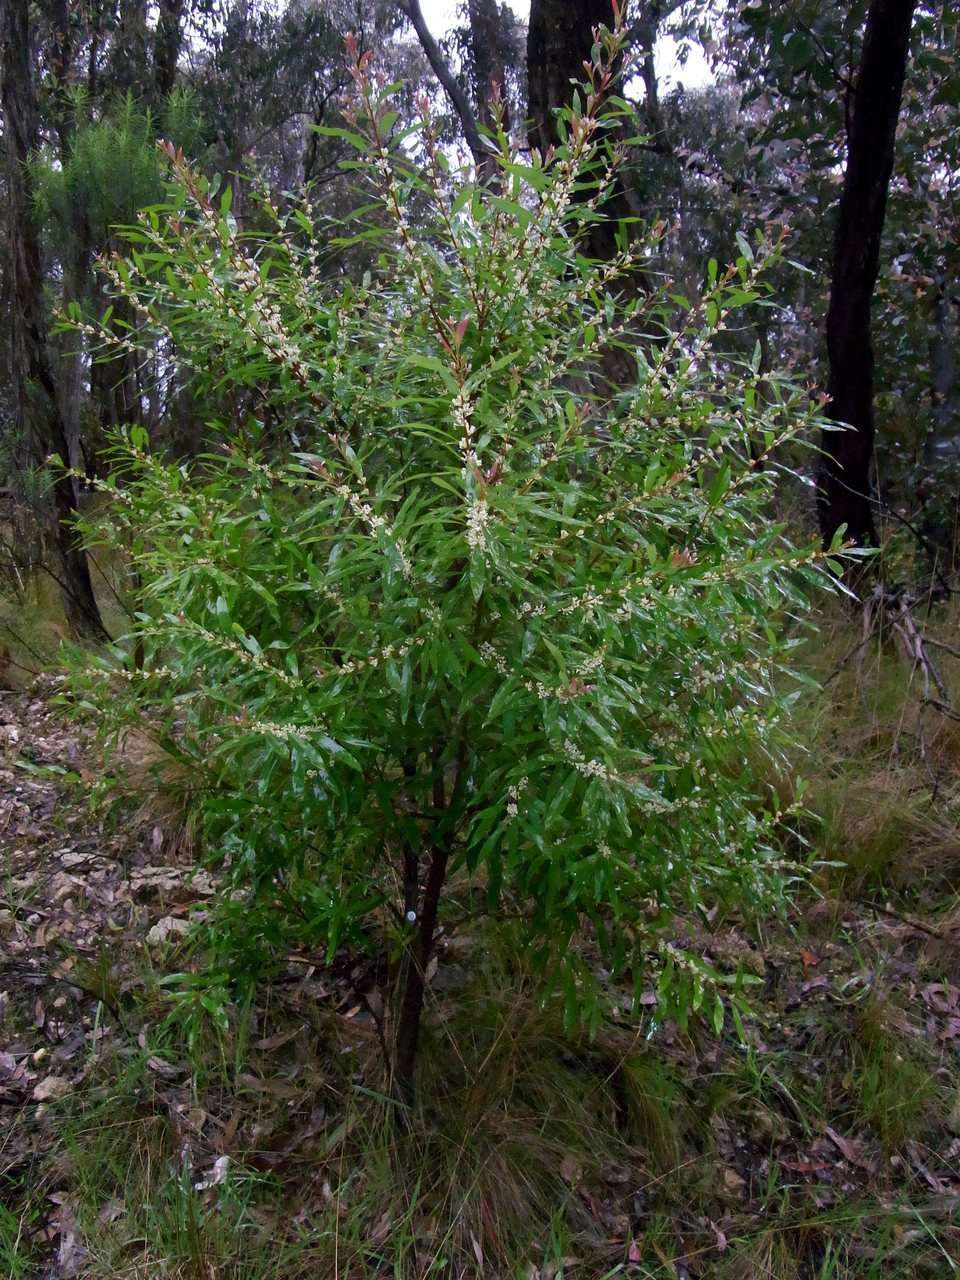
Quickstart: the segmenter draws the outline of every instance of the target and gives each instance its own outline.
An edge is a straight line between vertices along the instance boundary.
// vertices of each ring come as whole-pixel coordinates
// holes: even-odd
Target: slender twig
[[[947,941],[945,935],[924,923],[905,916],[888,906],[882,906],[865,898],[860,898],[862,903],[878,914],[886,916],[896,920],[919,932],[923,933],[939,941]]]
[[[950,645],[945,642],[930,636],[925,636],[924,639],[926,644],[943,650],[955,657],[960,659],[960,650]]]

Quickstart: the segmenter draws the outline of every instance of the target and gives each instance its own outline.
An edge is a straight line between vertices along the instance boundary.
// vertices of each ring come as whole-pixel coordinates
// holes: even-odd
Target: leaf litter
[[[296,955],[253,1012],[248,1057],[229,1090],[199,1086],[191,1063],[153,1053],[151,1021],[136,1000],[148,948],[160,962],[182,942],[191,912],[216,892],[215,877],[185,861],[159,860],[166,846],[163,831],[114,829],[92,815],[74,782],[92,773],[93,748],[83,732],[65,724],[51,702],[52,683],[42,680],[31,691],[0,695],[0,1181],[42,1204],[29,1229],[32,1246],[45,1256],[44,1280],[83,1276],[89,1254],[77,1226],[68,1162],[57,1156],[58,1111],[95,1086],[98,1064],[111,1054],[121,1061],[139,1052],[153,1087],[149,1102],[169,1124],[194,1188],[206,1198],[218,1196],[239,1161],[254,1170],[327,1169],[329,1158],[348,1142],[352,1128],[317,1041],[316,1010],[335,1020],[341,1042],[374,1063],[384,997],[364,958],[338,958],[333,967]],[[685,941],[722,970],[741,970],[757,979],[747,1053],[755,1071],[748,1088],[741,1069],[745,1051],[700,1026],[686,1035],[667,1023],[652,1036],[655,1051],[701,1108],[712,1146],[712,1171],[683,1209],[674,1200],[673,1274],[704,1278],[734,1243],[768,1227],[770,1208],[764,1188],[778,1182],[792,1201],[826,1213],[859,1195],[895,1207],[925,1194],[930,1221],[953,1222],[960,1206],[960,1094],[954,1060],[960,1035],[960,965],[931,967],[923,932],[867,905],[842,902],[825,928],[817,910],[757,939],[735,920],[715,929],[684,925]],[[853,1105],[822,1115],[798,1102],[780,1078],[788,1068],[811,1088],[830,1071],[833,1049],[820,1032],[829,1023],[840,1037],[852,1035],[852,1011],[882,993],[901,1037],[921,1043],[943,1087],[925,1137],[907,1138],[892,1155]],[[641,1139],[634,1164],[619,1164],[597,1174],[574,1151],[558,1156],[558,1174],[590,1224],[576,1244],[601,1247],[629,1273],[664,1252],[651,1233],[665,1186],[693,1187],[700,1160],[686,1158],[666,1177],[652,1172]],[[317,1203],[346,1201],[328,1173],[300,1179],[287,1220],[309,1221]],[[488,1242],[471,1230],[467,1243],[479,1276],[489,1269]],[[441,1017],[457,1000],[461,979],[449,989],[435,979],[435,1015]],[[391,1211],[383,1209],[369,1229],[378,1248],[393,1229]],[[98,1210],[105,1227],[126,1213],[123,1198],[109,1197]],[[740,1092],[733,1107],[706,1102],[719,1080]],[[558,1264],[529,1262],[529,1276],[557,1275]],[[280,1230],[280,1218],[261,1207],[252,1215]],[[558,1266],[577,1274],[582,1261],[571,1254]],[[380,1083],[371,1075],[362,1086],[375,1094]],[[649,1019],[653,996],[639,1000]],[[947,1246],[958,1246],[945,1226]]]

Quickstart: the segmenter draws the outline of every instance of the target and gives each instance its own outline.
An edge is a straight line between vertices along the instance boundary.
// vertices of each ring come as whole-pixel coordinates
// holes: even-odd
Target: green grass
[[[172,1016],[166,972],[202,961],[190,948],[75,956],[75,976],[93,1001],[123,1006],[124,1021],[74,1094],[51,1106],[53,1145],[39,1162],[16,1168],[0,1184],[0,1280],[38,1280],[50,1256],[43,1234],[53,1191],[68,1195],[88,1257],[83,1280],[368,1280],[480,1277],[501,1280],[675,1279],[685,1257],[696,1280],[921,1280],[958,1274],[960,1219],[951,1199],[933,1192],[911,1162],[911,1142],[934,1162],[953,1139],[947,1120],[960,1088],[953,1050],[928,1033],[916,991],[923,982],[960,980],[954,937],[960,899],[960,840],[953,814],[960,741],[949,726],[930,726],[927,761],[919,762],[910,733],[907,676],[891,654],[869,655],[861,687],[849,669],[798,705],[793,717],[808,747],[767,776],[788,801],[797,767],[810,778],[805,852],[823,898],[803,895],[787,923],[733,921],[744,937],[753,929],[768,962],[744,1046],[695,1022],[690,1031],[606,1021],[595,1038],[565,1036],[559,1012],[536,1002],[523,953],[508,927],[477,926],[454,989],[432,988],[421,1062],[421,1111],[407,1132],[396,1125],[373,1037],[362,1043],[340,1012],[308,1003],[297,1010],[302,1035],[287,1048],[262,1053],[250,1042],[284,1027],[283,992],[263,988],[254,1006],[227,1005],[228,1024],[218,1028],[197,987]],[[836,621],[804,661],[827,676],[852,641]],[[297,1105],[242,1084],[251,1071],[266,1082],[309,1079],[314,1095]],[[229,1170],[216,1188],[197,1189],[231,1127]],[[146,1065],[152,1053],[190,1068],[172,1082]],[[864,1164],[842,1164],[827,1129],[864,1152]],[[899,927],[897,914],[927,920],[943,941]],[[802,994],[807,977],[827,978],[817,993]],[[894,909],[893,917],[874,914],[863,900]],[[819,956],[808,975],[802,951]]]
[[[499,962],[484,970],[429,1032],[424,1048],[423,1115],[408,1132],[396,1127],[393,1104],[356,1080],[362,1060],[329,1042],[323,1122],[306,1143],[296,1135],[307,1114],[284,1118],[284,1104],[231,1091],[235,1066],[219,1051],[199,1073],[172,1086],[145,1065],[155,1044],[130,1057],[119,1048],[101,1061],[80,1093],[58,1105],[60,1146],[56,1155],[89,1257],[90,1275],[157,1280],[291,1280],[300,1275],[418,1280],[422,1277],[675,1276],[677,1258],[697,1256],[702,1278],[773,1277],[777,1280],[873,1280],[881,1257],[903,1256],[906,1276],[943,1275],[945,1251],[957,1253],[956,1223],[943,1219],[943,1204],[896,1203],[895,1184],[879,1166],[875,1179],[855,1169],[857,1205],[816,1205],[816,1187],[778,1164],[778,1151],[812,1151],[828,1124],[891,1155],[938,1123],[941,1088],[897,1009],[865,994],[819,1012],[812,1036],[801,1048],[768,1046],[763,1054],[697,1033],[669,1054],[611,1026],[592,1041],[564,1037],[558,1015],[537,1005],[522,989],[508,992]],[[214,1189],[194,1188],[215,1159],[217,1138],[238,1106],[271,1135],[267,1147],[242,1128],[225,1179]],[[751,1145],[749,1186],[726,1185],[732,1135]],[[803,1009],[783,1016],[798,1036],[811,1013]],[[702,1070],[699,1058],[720,1051],[719,1069]],[[0,1244],[9,1252],[10,1225],[0,1217]],[[170,1090],[185,1116],[180,1132]],[[194,1164],[183,1158],[184,1136]]]

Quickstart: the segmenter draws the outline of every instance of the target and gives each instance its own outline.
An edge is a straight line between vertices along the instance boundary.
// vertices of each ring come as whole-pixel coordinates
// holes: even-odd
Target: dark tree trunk
[[[112,87],[119,93],[131,93],[137,98],[148,95],[150,90],[149,46],[146,16],[146,0],[118,0],[118,22],[113,39],[111,52],[113,79]]]
[[[71,157],[75,138],[77,104],[71,93],[70,73],[73,60],[73,44],[68,0],[50,0],[49,9],[53,33],[51,67],[56,90],[51,113],[58,140],[61,166],[67,167]],[[67,450],[65,457],[71,468],[79,468],[82,458],[80,418],[82,401],[83,355],[83,338],[79,332],[67,332],[60,337],[57,382]],[[70,227],[62,258],[63,280],[63,303],[66,310],[73,303],[82,301],[90,280],[91,242],[89,223],[82,202],[74,202],[69,212]]]
[[[614,13],[611,0],[531,0],[527,45],[529,144],[544,156],[559,142],[555,111],[571,103],[574,85],[585,81],[584,62],[589,60],[593,42],[592,31],[598,25],[613,27]],[[592,256],[602,260],[612,257],[617,251],[617,221],[632,214],[623,184],[619,181],[602,208],[608,220],[595,224],[590,231],[585,248]]]
[[[122,426],[142,423],[144,417],[135,356],[119,344],[112,348],[108,347],[99,353],[90,370],[90,391],[102,432],[108,435]],[[109,302],[112,306],[114,320],[132,326],[134,317],[130,304],[123,298],[111,298],[105,293],[98,292],[95,296],[95,304],[102,313]]]
[[[590,57],[593,27],[600,25],[612,26],[613,12],[610,0],[531,0],[527,45],[529,143],[543,155],[559,141],[555,118],[555,110],[570,103],[573,91],[571,81],[578,83],[584,79],[583,62]]]
[[[37,116],[30,58],[28,0],[0,0],[3,84],[2,91],[4,130],[8,167],[8,211],[12,281],[13,347],[16,388],[15,421],[26,464],[38,465],[49,452],[57,453],[66,461],[70,455],[69,437],[57,394],[44,308],[39,236],[33,219],[27,160],[37,141]],[[88,563],[70,525],[77,512],[77,487],[74,478],[60,474],[52,485],[53,540],[57,558],[56,576],[60,582],[68,621],[76,633],[103,640],[107,636],[93,592]]]
[[[952,438],[960,425],[955,398],[957,332],[951,316],[945,276],[941,272],[933,289],[930,340],[930,395],[932,415],[932,425],[927,437],[924,460],[929,464],[935,463],[937,445]]]
[[[848,119],[847,158],[834,242],[832,277],[826,329],[829,366],[828,416],[852,429],[824,432],[819,473],[818,509],[822,538],[828,546],[840,524],[847,525],[847,536],[859,546],[876,545],[876,531],[872,512],[871,471],[875,432],[873,405],[874,360],[870,320],[872,296],[878,272],[880,245],[888,190],[894,162],[894,142],[909,51],[909,38],[916,0],[872,0],[868,11],[861,60]]]
[[[421,910],[416,925],[416,934],[404,958],[405,971],[402,983],[394,1044],[393,1079],[397,1098],[407,1109],[413,1105],[415,1098],[415,1068],[425,992],[426,973],[435,945],[439,905],[446,877],[450,846],[442,845],[433,850],[429,865]]]
[[[443,756],[438,752],[433,763],[432,806],[437,823],[427,861],[426,876],[421,895],[419,858],[412,846],[404,849],[404,906],[406,917],[416,927],[404,954],[399,987],[399,1003],[393,1040],[393,1084],[396,1097],[405,1109],[398,1115],[403,1125],[410,1121],[410,1109],[415,1101],[415,1070],[425,993],[426,973],[436,945],[439,911],[459,817],[463,814],[467,730],[463,728],[459,736],[451,787],[448,797]],[[414,782],[416,765],[412,763],[404,769],[408,779]]]
[[[502,26],[496,0],[467,0],[473,56],[476,99],[480,124],[490,131],[496,130],[495,101],[503,103],[501,126],[508,134],[510,125],[506,104],[506,81]],[[482,180],[494,177],[495,161],[491,156],[486,162]]]
[[[666,155],[673,154],[659,97],[659,88],[655,63],[655,46],[664,12],[663,0],[651,0],[645,6],[641,19],[635,24],[634,37],[637,46],[642,51],[641,74],[644,85],[644,115],[649,136],[649,146],[654,150]]]
[[[154,86],[158,101],[167,97],[175,87],[178,60],[182,41],[182,23],[184,0],[159,0],[159,8],[154,38]]]

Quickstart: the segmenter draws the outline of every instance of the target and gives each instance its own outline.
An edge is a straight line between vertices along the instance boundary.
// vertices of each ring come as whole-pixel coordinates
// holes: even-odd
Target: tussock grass
[[[66,1104],[57,1184],[68,1188],[92,1276],[132,1276],[152,1280],[360,1278],[560,1277],[671,1276],[684,1256],[698,1258],[697,1280],[769,1275],[779,1280],[870,1280],[891,1240],[904,1257],[904,1275],[940,1276],[950,1231],[933,1208],[927,1233],[911,1217],[916,1207],[893,1202],[881,1162],[876,1199],[868,1195],[872,1174],[850,1165],[864,1203],[853,1215],[834,1199],[817,1209],[815,1188],[778,1164],[777,1152],[815,1152],[829,1124],[854,1143],[895,1155],[907,1140],[936,1142],[949,1093],[909,1011],[877,995],[863,979],[837,1004],[783,1015],[789,1036],[761,1051],[713,1041],[703,1028],[668,1052],[617,1025],[605,1024],[595,1039],[564,1036],[560,1014],[535,1002],[523,980],[524,957],[510,953],[500,937],[484,948],[463,991],[435,998],[423,1052],[422,1109],[411,1126],[397,1126],[395,1105],[379,1088],[372,1059],[331,1034],[326,1041],[323,1128],[304,1145],[295,1137],[306,1116],[294,1116],[265,1151],[258,1139],[258,1101],[232,1084],[237,1063],[198,1040],[196,1054],[213,1053],[202,1072],[174,1086],[146,1066],[152,1044],[131,1059],[118,1049],[93,1072],[86,1092]],[[243,1116],[226,1177],[216,1188],[197,1188],[238,1105]],[[751,1151],[746,1183],[735,1172],[740,1148]]]
[[[158,851],[175,858],[189,857],[199,849],[194,798],[198,788],[203,785],[202,773],[195,762],[188,762],[163,746],[144,729],[131,728],[125,732],[111,761],[112,767],[122,780],[122,791],[131,799],[131,809],[125,820],[133,829],[151,832]]]
[[[788,804],[797,798],[797,781],[803,779],[802,801],[809,817],[804,827],[811,864],[820,865],[820,888],[840,888],[848,897],[885,890],[915,897],[920,893],[931,897],[960,889],[960,836],[956,820],[960,807],[960,724],[923,704],[920,678],[886,633],[864,645],[855,616],[840,602],[823,611],[814,633],[803,636],[793,665],[814,683],[801,688],[784,729],[787,745],[780,758],[753,762],[757,775]],[[954,603],[936,608],[921,620],[925,633],[951,644],[960,627],[960,606]],[[930,648],[953,702],[960,706],[960,662],[942,650]]]
[[[58,1107],[54,1147],[30,1178],[0,1194],[0,1275],[33,1280],[47,1263],[41,1230],[51,1192],[66,1195],[75,1214],[87,1280],[327,1280],[462,1280],[599,1280],[616,1276],[708,1280],[927,1280],[957,1273],[960,1227],[956,1209],[911,1172],[909,1148],[935,1153],[947,1149],[960,1079],[950,1048],[928,1035],[910,981],[956,981],[960,904],[960,843],[953,806],[960,793],[960,734],[927,712],[922,758],[908,672],[897,655],[871,649],[858,673],[852,665],[796,702],[792,725],[804,742],[768,765],[767,781],[788,804],[797,776],[807,777],[806,853],[823,897],[762,934],[773,951],[748,1047],[694,1025],[688,1038],[664,1029],[604,1022],[596,1038],[565,1036],[558,1012],[537,1002],[522,950],[508,927],[485,926],[440,964],[456,971],[451,985],[434,984],[424,1033],[420,1111],[411,1127],[399,1127],[377,1060],[376,1038],[363,1050],[338,1013],[319,1009],[307,1017],[317,1045],[321,1125],[307,1142],[296,1139],[307,1112],[290,1112],[285,1130],[264,1141],[267,1102],[237,1084],[249,1067],[248,1010],[233,1009],[226,1033],[212,1031],[200,1002],[184,1021],[168,1021],[162,965],[192,963],[177,955],[153,957],[127,995],[130,1025],[145,1025],[142,1047],[119,1040]],[[121,750],[139,821],[187,831],[192,776],[146,736],[131,735]],[[798,658],[806,669],[826,680],[857,638],[839,613]],[[865,898],[927,920],[939,937],[913,933],[887,917],[888,935],[856,903]],[[238,1110],[228,1172],[216,1188],[199,1189]],[[190,1062],[192,1077],[169,1081],[145,1065],[152,1051]],[[864,1151],[864,1164],[834,1168],[827,1128]],[[826,992],[799,998],[804,947],[821,954],[808,976],[829,975]],[[104,963],[84,984],[112,1002],[118,976]],[[804,1161],[828,1164],[822,1176],[797,1171]],[[935,623],[947,633],[957,619],[947,613]]]

